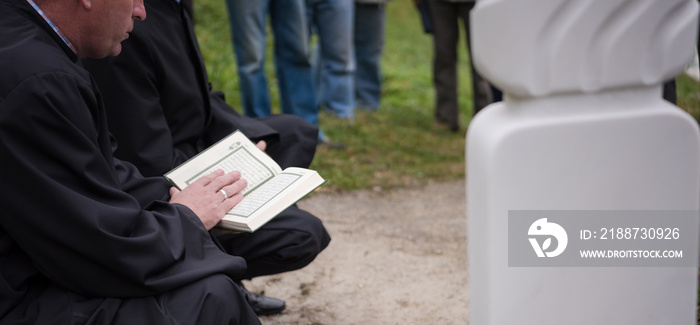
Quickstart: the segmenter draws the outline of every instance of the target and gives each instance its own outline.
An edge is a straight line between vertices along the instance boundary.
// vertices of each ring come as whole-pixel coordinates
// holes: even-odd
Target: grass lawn
[[[465,132],[472,115],[468,59],[463,42],[459,50],[459,86],[462,129],[457,133],[436,129],[433,124],[433,106],[434,94],[431,78],[431,38],[422,31],[418,14],[410,0],[394,0],[387,5],[386,40],[382,62],[384,78],[382,104],[377,112],[370,113],[358,111],[356,120],[351,124],[321,113],[321,127],[332,139],[345,143],[348,148],[341,150],[320,147],[311,167],[319,171],[322,176],[330,180],[321,190],[348,190],[370,188],[388,189],[423,184],[427,182],[456,180],[465,176],[464,160]],[[228,102],[241,113],[241,108],[235,63],[230,38],[225,2],[220,0],[196,0],[195,5],[196,30],[213,87],[226,93]],[[696,119],[700,119],[700,83],[686,76],[678,78],[679,106],[691,113]],[[275,112],[278,112],[278,92],[275,80],[271,48],[272,37],[268,37],[268,50],[266,70]]]

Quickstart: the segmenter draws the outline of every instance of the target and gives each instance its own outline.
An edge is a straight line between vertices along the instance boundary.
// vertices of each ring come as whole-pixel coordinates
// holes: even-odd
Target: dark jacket
[[[217,246],[194,213],[183,205],[174,205],[166,203],[168,184],[161,178],[143,178],[131,164],[114,159],[101,96],[93,79],[76,61],[76,57],[25,0],[0,0],[0,163],[0,187],[2,211],[0,215],[0,323],[39,323],[70,324],[76,315],[86,317],[101,310],[105,317],[121,308],[124,298],[154,296],[216,274],[238,277],[246,270],[246,262],[241,258],[228,255]],[[87,306],[88,313],[76,309]]]

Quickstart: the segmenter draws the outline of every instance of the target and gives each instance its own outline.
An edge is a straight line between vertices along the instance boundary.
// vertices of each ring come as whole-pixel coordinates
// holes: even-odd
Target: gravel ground
[[[286,300],[287,308],[282,314],[260,318],[264,324],[466,324],[468,315],[466,256],[466,207],[465,184],[463,180],[449,183],[430,184],[420,188],[394,190],[390,192],[371,190],[340,193],[318,193],[300,202],[299,206],[322,218],[332,238],[330,245],[317,259],[304,269],[279,275],[257,278],[245,284],[251,291]]]

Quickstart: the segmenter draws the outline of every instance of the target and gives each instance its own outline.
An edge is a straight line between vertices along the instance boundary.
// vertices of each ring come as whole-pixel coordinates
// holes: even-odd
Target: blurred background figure
[[[312,64],[314,72],[315,89],[319,110],[322,109],[338,118],[350,120],[354,119],[354,76],[355,70],[353,42],[354,5],[353,0],[306,0],[306,9],[310,34],[316,34],[318,40],[314,48],[312,56]],[[339,148],[344,146],[339,143],[334,143],[321,131],[319,135],[320,143]]]
[[[434,53],[433,62],[433,80],[436,92],[435,112],[436,122],[440,127],[445,127],[454,132],[458,132],[460,127],[457,86],[457,45],[459,41],[459,20],[463,23],[467,52],[470,57],[470,66],[472,85],[472,104],[474,114],[478,113],[482,108],[493,102],[493,95],[491,87],[488,82],[479,75],[471,62],[469,15],[475,4],[475,0],[415,0],[419,1],[428,1],[432,20]]]
[[[263,117],[271,114],[271,105],[267,81],[265,76],[264,65],[266,42],[266,18],[269,14],[274,40],[274,58],[280,94],[281,109],[283,113],[296,115],[313,124],[318,126],[318,113],[311,68],[308,55],[309,43],[309,34],[305,14],[304,0],[226,0],[233,44],[238,72],[241,97],[245,115],[252,117]]]
[[[384,45],[385,29],[386,3],[390,0],[355,0],[354,41],[356,68],[354,81],[355,87],[355,106],[360,109],[368,110],[372,111],[378,109],[380,103],[382,78],[381,69],[381,57]]]

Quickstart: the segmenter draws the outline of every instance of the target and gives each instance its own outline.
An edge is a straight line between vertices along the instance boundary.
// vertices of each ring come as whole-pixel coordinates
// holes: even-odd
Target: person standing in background
[[[355,102],[357,108],[372,111],[377,110],[380,104],[382,76],[381,71],[381,57],[384,45],[385,29],[386,3],[390,0],[355,0],[354,46],[355,53],[356,67],[354,82],[355,84]]]
[[[470,57],[470,65],[472,84],[472,95],[473,111],[476,115],[481,109],[493,102],[491,88],[489,84],[474,68],[471,62],[470,29],[470,12],[475,4],[475,0],[420,0],[429,2],[433,25],[433,42],[434,46],[433,71],[433,80],[436,92],[436,106],[435,110],[436,122],[439,126],[444,126],[453,132],[458,132],[460,127],[459,122],[459,114],[457,84],[457,45],[459,41],[459,20],[463,22],[466,38],[467,52]]]
[[[306,6],[308,22],[310,33],[318,35],[318,41],[312,55],[312,63],[315,79],[315,87],[319,110],[323,109],[338,118],[350,120],[354,119],[354,76],[355,70],[353,42],[354,5],[352,0],[306,0]],[[341,144],[333,142],[320,130],[319,135],[319,142],[338,148],[345,147]]]
[[[312,124],[318,126],[318,106],[316,101],[311,66],[309,60],[309,35],[305,15],[304,0],[226,0],[229,16],[233,47],[236,59],[242,103],[245,115],[252,117],[263,117],[271,114],[271,104],[267,81],[264,69],[264,62],[266,46],[266,18],[269,13],[274,39],[274,58],[280,94],[281,111],[286,114],[292,114],[300,117]]]

